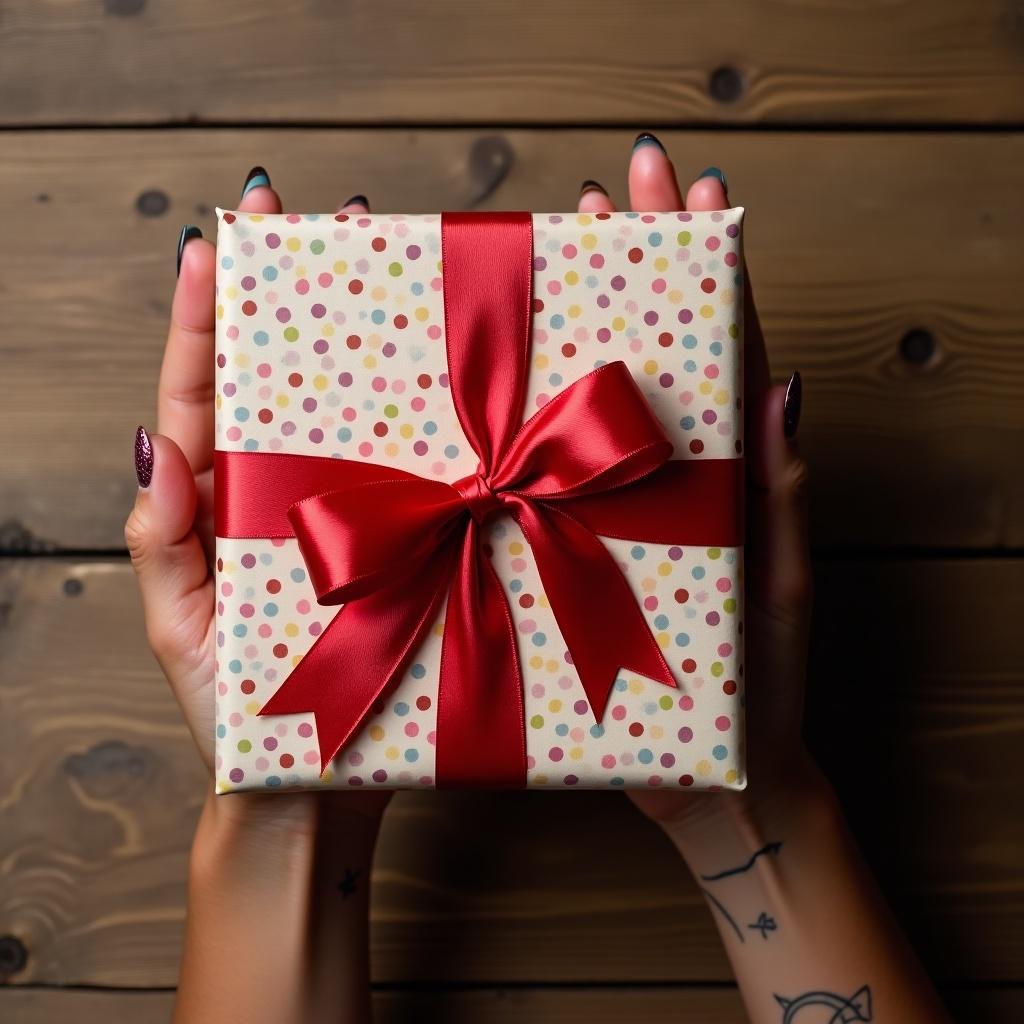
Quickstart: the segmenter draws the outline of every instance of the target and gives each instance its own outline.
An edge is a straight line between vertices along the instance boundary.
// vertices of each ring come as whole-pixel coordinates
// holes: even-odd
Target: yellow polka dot
[[[381,301],[387,297],[387,289],[378,285],[371,289],[371,297],[376,301]]]
[[[670,575],[672,571],[672,564],[669,562],[660,562],[657,568],[658,576],[666,577]]]
[[[424,323],[429,317],[429,310],[425,307],[416,307],[414,315],[417,320]]]
[[[663,727],[657,725],[653,725],[648,728],[648,735],[655,740],[661,739],[664,735],[664,731]]]
[[[389,457],[394,457],[398,455],[399,451],[399,447],[397,443],[393,442],[388,442],[385,446],[385,455]]]
[[[624,317],[618,316],[612,320],[612,325],[613,330],[620,332],[626,328]]]
[[[237,287],[233,286],[228,286],[225,290],[225,297],[231,300],[236,299],[238,295],[238,291]]]
[[[233,561],[227,560],[223,562],[223,567],[222,571],[227,574],[233,574],[236,570],[236,565]]]
[[[590,225],[593,221],[593,217],[589,214],[581,213],[576,216],[577,223],[583,226]]]
[[[579,280],[579,275],[576,271],[570,270],[564,276],[565,283],[571,286],[578,284]]]
[[[567,315],[573,319],[578,318],[581,314],[582,310],[579,305],[573,304],[567,310]]]
[[[644,692],[645,686],[641,680],[634,678],[629,681],[629,691],[634,694],[640,694]]]
[[[314,388],[319,391],[323,391],[328,387],[329,383],[328,377],[323,374],[317,374],[312,381]]]
[[[287,408],[290,404],[290,399],[288,395],[280,392],[275,399],[275,404],[280,408]]]
[[[368,347],[376,351],[380,349],[382,345],[382,336],[376,332],[371,334],[367,335],[366,342]]]
[[[320,778],[321,783],[328,785],[331,783],[335,776],[333,771],[328,768],[324,772]]]
[[[402,424],[399,429],[400,436],[404,439],[409,439],[413,437],[414,433],[414,428],[409,424]]]
[[[707,759],[702,759],[696,763],[695,769],[698,774],[703,777],[709,776],[712,770],[712,767],[710,763]]]
[[[438,637],[443,637],[444,633],[444,621],[436,624],[433,628],[432,632]]]
[[[543,773],[538,773],[531,778],[531,784],[541,786],[547,784],[549,780],[547,775]]]
[[[584,752],[582,747],[577,746],[569,749],[569,755],[572,760],[577,761],[582,759]]]
[[[291,664],[294,670],[298,665],[301,661],[303,656],[300,654],[296,654],[291,659]]]
[[[395,746],[390,746],[385,749],[385,757],[390,760],[396,760],[399,755],[399,749]]]
[[[260,701],[250,701],[245,706],[246,713],[253,716],[257,715],[262,705]]]
[[[559,662],[554,659],[549,659],[545,664],[545,668],[548,673],[556,673],[559,669]]]
[[[549,713],[557,713],[562,710],[563,704],[560,699],[555,698],[549,701],[548,706]]]
[[[371,354],[367,354],[363,360],[363,366],[367,369],[374,369],[377,365],[377,357]]]
[[[321,326],[321,331],[324,337],[333,337],[335,333],[335,329],[333,325],[329,324]]]
[[[663,256],[659,256],[654,261],[654,268],[661,273],[668,269],[669,263],[667,258]]]
[[[658,370],[658,365],[657,361],[649,359],[644,362],[643,367],[643,372],[648,375],[654,375]]]
[[[215,408],[219,411],[222,407],[222,396],[218,393],[215,398]]]
[[[540,607],[546,609],[550,607],[549,601],[545,594],[541,594],[537,599],[537,602]]]
[[[549,357],[543,354],[537,354],[534,359],[534,367],[539,370],[545,369],[549,364]]]
[[[698,388],[699,392],[704,395],[708,395],[712,393],[713,387],[710,381],[704,380],[706,381],[702,381]]]
[[[734,769],[728,769],[724,776],[724,780],[727,784],[731,784],[735,783],[738,777],[738,772]]]
[[[597,244],[597,236],[591,233],[585,233],[581,239],[581,244],[584,249],[591,250],[595,248]]]
[[[288,237],[285,243],[286,248],[291,252],[297,252],[301,247],[301,240],[297,237]]]
[[[223,319],[224,315],[224,308],[222,304],[218,304],[216,308],[216,315],[217,319]]]
[[[727,404],[729,400],[729,392],[723,389],[720,389],[714,393],[714,400],[716,404],[721,405]]]
[[[297,266],[294,270],[295,276],[299,278],[305,278],[307,275],[307,270],[305,266]]]
[[[732,289],[723,289],[719,294],[719,298],[723,305],[728,305],[732,303],[734,298],[734,293]]]
[[[299,628],[296,623],[290,622],[285,625],[284,631],[287,636],[291,638],[298,636],[299,632]]]
[[[379,725],[372,725],[368,731],[371,740],[378,742],[384,738],[385,732],[384,728]]]
[[[253,213],[248,216],[249,221],[254,223],[258,223],[264,221],[264,215],[262,214]]]
[[[668,634],[664,632],[659,632],[654,636],[660,648],[665,649],[668,647],[670,638]]]
[[[641,587],[643,591],[649,593],[655,590],[657,583],[653,578],[648,577],[641,580]]]
[[[515,556],[521,555],[524,551],[524,547],[522,543],[518,541],[513,541],[508,546],[508,551],[510,555]]]
[[[714,308],[709,304],[705,304],[700,307],[699,311],[701,316],[706,319],[710,319],[714,314]]]
[[[683,299],[683,292],[677,289],[673,289],[667,292],[667,297],[670,303],[677,305],[681,303]]]
[[[346,273],[348,269],[348,263],[344,260],[336,260],[333,265],[333,270],[335,274],[342,275]]]
[[[529,661],[530,667],[535,670],[540,670],[543,666],[544,659],[538,655],[532,655]]]

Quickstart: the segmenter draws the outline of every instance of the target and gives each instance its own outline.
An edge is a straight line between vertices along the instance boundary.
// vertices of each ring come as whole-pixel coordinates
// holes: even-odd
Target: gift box
[[[743,788],[742,209],[710,213],[609,214],[263,215],[218,210],[216,398],[217,792],[260,788],[587,787]]]

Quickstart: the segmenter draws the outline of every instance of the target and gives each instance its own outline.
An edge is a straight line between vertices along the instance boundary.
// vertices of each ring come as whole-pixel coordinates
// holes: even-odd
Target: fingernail
[[[139,425],[136,432],[134,448],[135,466],[139,487],[148,488],[152,480],[153,466],[153,452],[150,439],[144,427]]]
[[[180,271],[184,248],[188,241],[194,238],[202,238],[202,232],[197,226],[187,224],[182,227],[177,246],[176,263],[176,275],[180,275]]]
[[[633,145],[633,151],[647,145],[651,145],[655,146],[665,154],[665,148],[659,139],[654,135],[648,132],[644,132],[637,135]]]
[[[369,207],[369,203],[367,197],[360,194],[356,194],[348,199],[342,204],[343,208],[355,204],[363,205],[368,211]]]
[[[250,170],[244,182],[241,194],[242,199],[254,188],[259,187],[271,187],[271,182],[270,177],[267,171],[261,166],[256,165]]]
[[[802,401],[802,382],[800,372],[795,370],[788,383],[784,401],[783,418],[784,434],[787,439],[791,439],[796,433],[800,420]]]
[[[607,191],[599,182],[589,179],[582,181],[580,192],[580,196],[591,191],[598,191],[606,196],[608,195]]]
[[[698,179],[706,177],[713,177],[720,181],[723,187],[723,190],[728,191],[727,181],[723,171],[719,168],[715,166],[709,166],[702,171],[697,177]]]

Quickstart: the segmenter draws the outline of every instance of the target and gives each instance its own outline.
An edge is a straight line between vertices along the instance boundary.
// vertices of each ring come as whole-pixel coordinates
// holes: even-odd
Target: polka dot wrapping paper
[[[476,471],[478,463],[455,414],[447,375],[440,215],[263,215],[218,211],[216,447],[225,452],[279,452],[373,462],[449,483]],[[678,689],[621,670],[601,721],[596,721],[544,592],[530,547],[513,519],[505,515],[484,526],[516,631],[522,674],[528,787],[743,788],[743,548],[666,545],[606,539],[671,670]],[[742,209],[711,213],[534,215],[533,322],[524,420],[589,371],[614,360],[625,362],[680,459],[734,459],[742,457]],[[314,715],[257,715],[339,610],[318,604],[296,540],[217,538],[216,777],[218,792],[264,788],[431,787],[435,786],[436,708],[444,609],[399,681],[375,706],[322,776]]]

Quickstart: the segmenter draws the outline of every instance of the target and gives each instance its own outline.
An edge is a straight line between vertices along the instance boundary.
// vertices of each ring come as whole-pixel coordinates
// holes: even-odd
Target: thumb
[[[136,469],[140,484],[135,504],[125,524],[125,541],[140,585],[148,640],[178,699],[188,714],[193,692],[211,672],[208,645],[213,609],[213,587],[202,545],[193,528],[197,502],[196,482],[185,456],[173,441],[160,435],[148,435],[140,425],[136,437]]]

